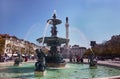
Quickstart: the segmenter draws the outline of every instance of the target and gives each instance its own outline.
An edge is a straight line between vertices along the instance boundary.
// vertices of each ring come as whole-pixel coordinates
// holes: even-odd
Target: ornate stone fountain
[[[38,42],[41,43],[42,43],[43,39],[44,38],[44,42],[43,43],[50,47],[50,51],[49,52],[45,58],[46,62],[46,66],[49,67],[64,67],[66,63],[63,59],[62,55],[61,54],[59,50],[58,52],[58,47],[62,45],[60,44],[68,43],[69,41],[69,39],[61,38],[62,37],[57,37],[57,31],[58,33],[56,25],[60,24],[63,22],[61,20],[57,19],[56,20],[56,15],[54,12],[53,17],[53,18],[46,21],[48,22],[50,22],[48,23],[52,25],[51,30],[51,37],[43,37],[37,39]]]

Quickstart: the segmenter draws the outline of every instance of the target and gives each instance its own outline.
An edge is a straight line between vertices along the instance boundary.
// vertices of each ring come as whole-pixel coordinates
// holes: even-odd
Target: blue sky
[[[58,36],[61,37],[65,37],[65,20],[66,16],[69,17],[69,26],[70,24],[69,33],[70,43],[71,45],[78,44],[78,45],[88,47],[91,40],[95,40],[98,43],[102,43],[102,42],[110,39],[112,37],[111,36],[120,34],[120,0],[0,0],[0,33],[4,34],[6,33],[17,36],[19,38],[25,39],[32,42],[37,43],[36,40],[38,38],[43,36],[43,32],[46,25],[46,21],[51,18],[52,18],[53,11],[56,10],[57,14],[57,18],[61,19],[62,20],[62,24],[60,25],[58,25]],[[50,36],[50,25],[47,30],[46,36]]]

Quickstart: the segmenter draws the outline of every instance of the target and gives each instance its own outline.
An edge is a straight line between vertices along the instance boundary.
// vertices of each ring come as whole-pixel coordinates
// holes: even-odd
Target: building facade
[[[75,45],[71,46],[73,47],[69,46],[68,49],[66,45],[60,48],[62,49],[60,51],[64,58],[69,58],[71,56],[78,56],[82,57],[85,52],[87,49],[84,47],[80,47],[79,45]]]
[[[64,46],[60,48],[60,52],[64,58],[69,58],[70,50],[71,49],[70,46],[64,45]]]
[[[4,39],[5,40],[4,47],[4,51],[3,52],[9,56],[13,56],[12,55],[17,53],[15,52],[20,52],[22,54],[34,54],[35,53],[35,49],[39,47],[35,44],[25,40],[17,38],[16,36],[11,36],[8,34],[0,34],[0,37]]]
[[[80,56],[81,59],[84,53],[85,53],[86,49],[85,47],[81,47],[78,45],[73,45],[70,51],[70,55],[75,56]]]

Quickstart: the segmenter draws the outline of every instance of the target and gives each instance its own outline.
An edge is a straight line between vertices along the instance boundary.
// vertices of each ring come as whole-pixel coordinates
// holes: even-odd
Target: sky
[[[70,45],[74,45],[76,44],[83,47],[88,47],[90,43],[90,41],[96,41],[97,43],[101,43],[107,40],[110,40],[111,36],[120,34],[120,0],[0,0],[0,34],[10,34],[11,36],[15,36],[21,39],[23,39],[27,40],[36,44],[38,44],[39,43],[35,40],[38,38],[43,37],[43,33],[47,23],[47,20],[52,18],[54,11],[56,11],[57,18],[61,20],[62,20],[62,24],[58,25],[57,24],[58,36],[61,37],[65,38],[65,21],[67,16],[69,19],[69,37],[70,41],[69,43]],[[51,25],[49,25],[46,32],[45,36],[51,36],[50,32],[51,30]]]

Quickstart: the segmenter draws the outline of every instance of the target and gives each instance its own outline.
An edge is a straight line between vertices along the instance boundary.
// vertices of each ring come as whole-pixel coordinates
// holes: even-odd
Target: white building
[[[82,57],[86,50],[86,48],[84,47],[80,47],[79,45],[76,45],[72,46],[72,47],[70,51],[70,55],[75,56],[80,56],[80,59]]]
[[[68,50],[66,46],[61,47],[61,51],[60,51],[64,58],[69,58],[71,56],[69,55],[74,56],[78,56],[82,57],[86,50],[86,48],[85,47],[81,47],[78,45],[74,45],[71,47],[69,46]]]
[[[64,46],[60,48],[60,52],[64,58],[69,58],[71,48],[69,47],[71,46],[64,45]]]

